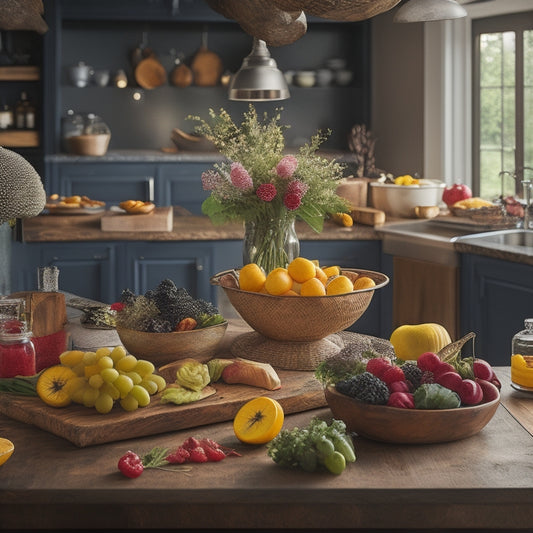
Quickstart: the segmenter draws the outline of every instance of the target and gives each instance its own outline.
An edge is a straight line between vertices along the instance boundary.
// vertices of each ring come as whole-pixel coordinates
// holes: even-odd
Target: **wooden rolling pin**
[[[385,212],[374,208],[368,207],[352,207],[351,215],[355,223],[372,226],[381,225],[385,222],[386,217]]]

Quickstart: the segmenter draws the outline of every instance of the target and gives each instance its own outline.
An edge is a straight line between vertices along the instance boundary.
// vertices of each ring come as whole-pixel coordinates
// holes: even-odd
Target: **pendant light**
[[[465,17],[467,13],[463,6],[454,0],[409,0],[399,8],[394,17],[393,21],[398,23],[421,22],[461,18]]]
[[[262,101],[284,100],[290,97],[290,93],[283,73],[278,69],[275,61],[271,56],[265,42],[257,38],[254,38],[252,51],[248,56],[244,58],[242,65],[238,72],[234,75],[229,88],[229,100]]]

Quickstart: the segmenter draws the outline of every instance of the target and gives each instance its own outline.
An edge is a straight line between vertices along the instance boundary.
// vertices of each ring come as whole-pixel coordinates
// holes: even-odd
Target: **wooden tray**
[[[301,412],[325,406],[326,402],[322,386],[314,377],[313,372],[304,372],[279,370],[278,374],[282,383],[281,389],[274,391],[243,385],[229,385],[222,383],[215,383],[216,394],[197,402],[180,406],[172,404],[160,404],[158,395],[154,396],[149,406],[140,408],[133,412],[126,412],[117,404],[109,414],[99,414],[92,408],[76,405],[60,408],[49,407],[38,398],[18,396],[6,393],[0,393],[0,412],[12,418],[35,426],[68,440],[77,446],[82,447],[169,432],[232,420],[241,406],[247,401],[260,396],[269,396],[280,402],[286,414]]]

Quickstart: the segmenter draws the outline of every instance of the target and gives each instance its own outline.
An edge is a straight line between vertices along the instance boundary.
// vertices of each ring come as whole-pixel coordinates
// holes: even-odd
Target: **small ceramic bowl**
[[[313,87],[316,83],[316,73],[313,71],[297,71],[294,76],[294,82],[297,86],[307,88]]]

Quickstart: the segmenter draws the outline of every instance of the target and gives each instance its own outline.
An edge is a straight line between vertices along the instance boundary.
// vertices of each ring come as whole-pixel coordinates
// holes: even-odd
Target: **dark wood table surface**
[[[501,405],[488,425],[476,436],[457,442],[429,445],[398,445],[379,443],[355,437],[357,460],[338,477],[327,473],[308,473],[283,469],[268,457],[264,446],[245,445],[237,441],[230,422],[148,437],[82,448],[50,433],[0,415],[0,435],[14,441],[16,449],[13,455],[0,469],[0,526],[1,530],[76,529],[168,529],[293,529],[330,531],[334,529],[408,531],[435,529],[466,530],[533,530],[533,397],[510,388],[510,368],[497,368],[497,373],[503,384]],[[125,478],[117,469],[117,460],[129,449],[142,454],[154,447],[176,447],[191,435],[211,438],[240,452],[243,457],[230,457],[220,462],[194,465],[188,473],[148,469],[136,480]],[[331,417],[328,407],[287,416],[284,428],[306,425],[313,416]]]

